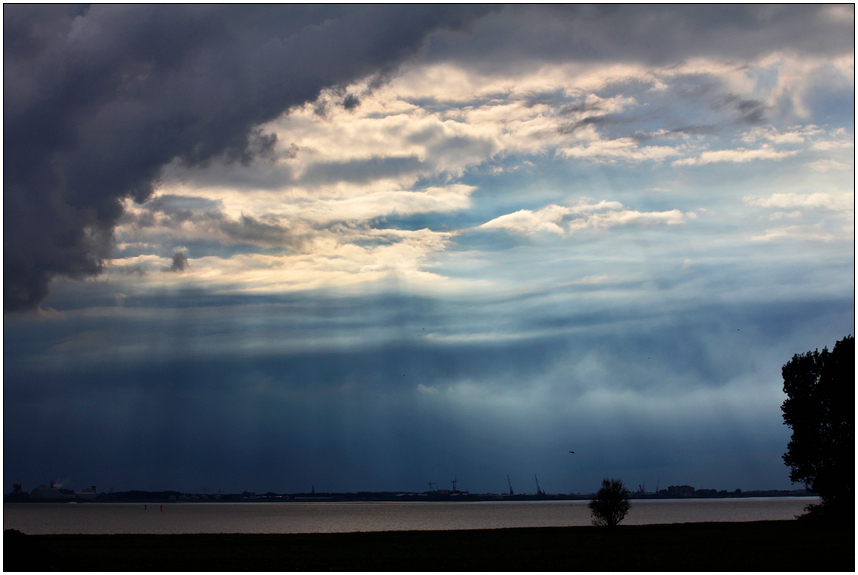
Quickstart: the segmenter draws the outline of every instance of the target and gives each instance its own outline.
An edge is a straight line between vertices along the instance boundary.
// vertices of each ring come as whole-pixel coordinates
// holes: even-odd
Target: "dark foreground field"
[[[706,523],[617,527],[614,531],[596,527],[531,528],[455,531],[426,531],[332,534],[84,535],[24,535],[8,531],[4,533],[4,571],[118,571],[562,571],[855,571],[854,529],[840,530],[819,528],[796,521],[767,521],[747,523]]]

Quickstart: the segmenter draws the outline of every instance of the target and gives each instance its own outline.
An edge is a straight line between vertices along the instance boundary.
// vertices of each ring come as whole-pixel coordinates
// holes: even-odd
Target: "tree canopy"
[[[609,479],[604,479],[595,499],[591,500],[588,505],[591,511],[593,525],[614,527],[622,521],[630,509],[628,498],[630,492],[624,485],[622,479]]]
[[[784,462],[790,469],[790,479],[795,483],[802,483],[809,489],[819,494],[824,509],[831,512],[854,511],[854,491],[855,473],[854,448],[855,354],[854,337],[850,335],[836,342],[832,350],[823,349],[796,355],[781,368],[784,382],[783,390],[787,397],[781,407],[785,424],[793,430],[787,451],[783,456]]]

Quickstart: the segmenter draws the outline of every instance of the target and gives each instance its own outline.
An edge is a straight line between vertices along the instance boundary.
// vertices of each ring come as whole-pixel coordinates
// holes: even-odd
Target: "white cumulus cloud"
[[[838,192],[788,193],[776,193],[766,197],[761,197],[750,195],[743,197],[745,204],[751,206],[783,210],[792,209],[821,209],[837,211],[851,210],[854,203],[854,193],[850,191]]]
[[[672,165],[676,166],[691,165],[704,165],[712,163],[721,162],[744,163],[756,160],[780,160],[789,157],[794,156],[797,152],[793,150],[787,151],[781,151],[766,147],[748,150],[744,148],[708,151],[702,152],[699,156],[681,159],[673,162]]]
[[[645,212],[630,209],[615,201],[603,201],[596,203],[589,203],[584,201],[572,206],[549,205],[537,211],[525,209],[498,217],[479,226],[482,229],[504,229],[515,233],[528,235],[543,232],[549,232],[559,235],[565,235],[587,229],[605,229],[617,226],[637,224],[649,224],[672,225],[680,224],[696,217],[694,212],[683,212],[677,209],[667,211]]]

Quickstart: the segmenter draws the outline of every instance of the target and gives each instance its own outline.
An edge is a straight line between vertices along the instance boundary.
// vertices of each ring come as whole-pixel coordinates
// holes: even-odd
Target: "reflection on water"
[[[122,503],[50,504],[4,504],[4,529],[14,528],[28,534],[73,533],[103,534],[122,533],[310,533],[403,530],[435,530],[590,525],[590,516],[586,501],[554,501],[518,502],[323,503],[187,503],[151,504]],[[717,521],[746,521],[791,519],[802,513],[807,504],[820,502],[814,497],[634,500],[623,525]]]

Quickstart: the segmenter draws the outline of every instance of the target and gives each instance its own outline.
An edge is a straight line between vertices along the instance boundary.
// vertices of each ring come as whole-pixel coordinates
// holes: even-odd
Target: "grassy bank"
[[[594,527],[526,528],[456,531],[425,531],[331,534],[88,535],[4,535],[4,570],[123,571],[464,571],[855,571],[854,530],[819,529],[796,521],[767,521],[748,523],[707,523],[619,527],[615,531]]]

